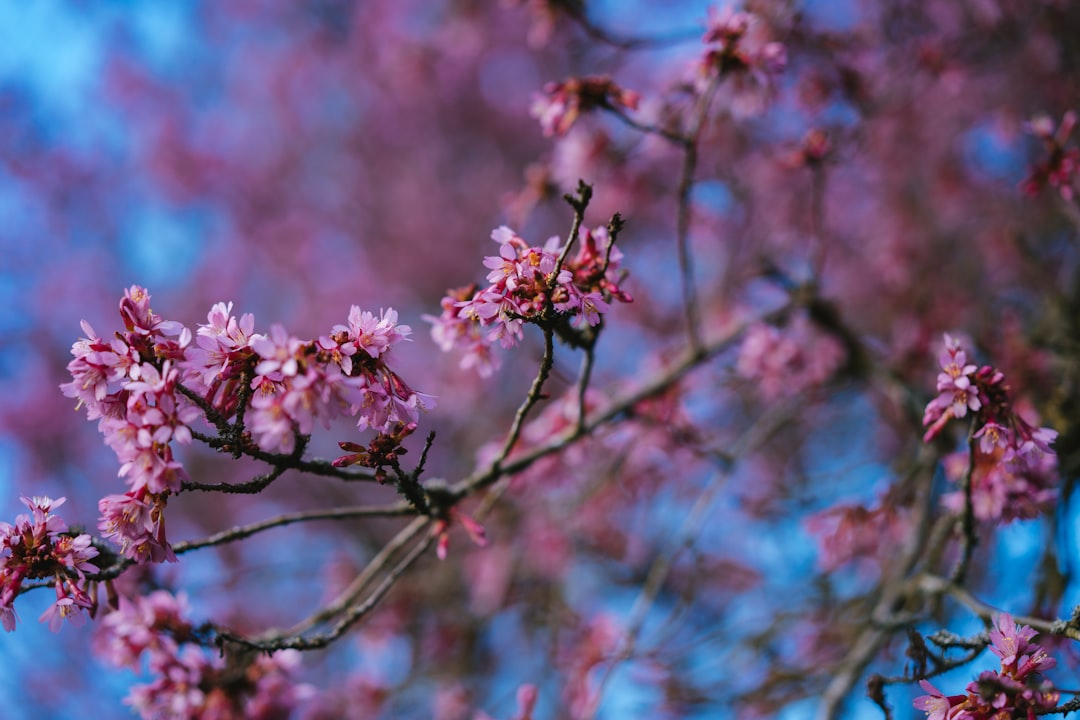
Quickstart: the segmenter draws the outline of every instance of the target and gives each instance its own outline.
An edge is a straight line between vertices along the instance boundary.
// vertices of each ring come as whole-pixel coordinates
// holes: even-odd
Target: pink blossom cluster
[[[321,337],[315,342],[301,340],[288,334],[281,325],[272,326],[270,335],[257,338],[252,343],[257,362],[254,367],[252,410],[249,420],[251,433],[259,447],[267,451],[292,452],[297,434],[311,434],[316,418],[325,423],[342,413],[355,417],[359,428],[387,432],[418,421],[419,411],[433,406],[434,398],[414,391],[387,364],[390,348],[412,334],[408,325],[399,325],[397,313],[392,309],[383,310],[378,317],[353,305],[346,325],[336,325],[330,335]]]
[[[169,495],[179,493],[188,476],[173,453],[173,441],[185,446],[192,441],[191,424],[204,413],[183,391],[200,397],[222,422],[236,417],[244,403],[250,403],[245,427],[257,447],[266,452],[293,452],[297,436],[311,433],[317,418],[324,423],[341,414],[355,416],[360,429],[372,428],[380,432],[414,428],[420,410],[432,405],[432,398],[413,391],[387,364],[389,350],[412,333],[408,326],[399,324],[394,309],[383,310],[378,317],[353,305],[346,324],[334,326],[331,333],[315,341],[301,341],[276,324],[267,335],[255,333],[253,315],[232,316],[232,303],[215,303],[195,336],[179,322],[164,321],[150,309],[150,295],[143,287],[131,286],[121,300],[120,311],[126,330],[105,342],[85,321],[81,324],[88,337],[75,342],[69,367],[73,380],[61,386],[63,392],[87,407],[88,419],[97,419],[106,443],[116,452],[129,491],[100,499],[100,530],[120,546],[123,555],[140,563],[176,561],[165,532],[164,511]]]
[[[1037,632],[1030,627],[1017,625],[1009,614],[1003,613],[994,618],[994,627],[989,634],[991,651],[1000,658],[1000,669],[984,671],[966,687],[966,694],[947,696],[926,680],[920,681],[920,685],[928,694],[916,698],[913,703],[915,708],[925,711],[929,720],[998,720],[1002,718],[1033,718],[1057,707],[1060,696],[1048,681],[1043,680],[1041,673],[1056,666],[1056,660],[1048,655],[1042,647],[1031,641]]]
[[[979,367],[968,362],[966,353],[958,340],[945,334],[945,347],[939,358],[941,369],[937,379],[938,396],[927,404],[923,423],[928,427],[923,439],[927,443],[937,436],[951,419],[972,416],[972,456],[951,460],[949,475],[958,481],[970,471],[973,509],[979,519],[1005,521],[1036,516],[1045,505],[1054,498],[1057,466],[1056,454],[1050,446],[1058,435],[1051,428],[1031,426],[1014,408],[1003,373],[989,365]],[[946,497],[946,504],[963,507],[963,495]]]
[[[86,406],[88,419],[99,419],[99,429],[121,463],[120,474],[134,491],[146,490],[150,493],[177,492],[186,476],[181,465],[172,456],[171,441],[187,444],[192,440],[188,424],[200,415],[199,410],[176,393],[181,371],[176,364],[191,341],[191,332],[178,323],[163,320],[150,309],[150,294],[137,285],[126,290],[119,307],[127,330],[108,341],[98,337],[91,326],[83,320],[82,327],[88,337],[80,339],[71,347],[74,358],[67,366],[73,381],[61,385],[62,393]]]
[[[150,295],[143,287],[133,286],[126,290],[119,309],[126,330],[108,341],[99,337],[85,320],[81,326],[87,335],[72,346],[73,360],[67,365],[73,380],[60,386],[63,393],[87,407],[88,419],[99,419],[98,427],[122,464],[119,472],[130,488],[124,495],[108,495],[99,502],[101,531],[119,544],[124,555],[142,562],[176,560],[165,538],[162,512],[167,494],[178,492],[188,476],[173,454],[172,441],[187,445],[192,440],[190,425],[202,412],[178,392],[187,348],[192,338],[190,331],[177,322],[164,320],[150,309]]]
[[[557,83],[548,83],[543,89],[543,95],[535,95],[531,110],[531,115],[539,120],[545,136],[563,136],[583,113],[599,108],[613,108],[618,107],[636,110],[640,101],[639,93],[621,88],[611,78],[604,76],[572,77]]]
[[[736,373],[745,379],[752,380],[763,398],[770,399],[792,395],[825,382],[845,360],[846,353],[841,343],[834,337],[821,331],[804,315],[799,314],[786,327],[780,328],[758,322],[747,328],[736,363]]]
[[[294,682],[292,675],[299,662],[299,652],[282,651],[270,656],[263,655],[223,659],[216,653],[210,653],[196,643],[196,628],[186,619],[189,612],[186,597],[158,590],[130,601],[122,597],[118,608],[102,618],[94,639],[95,653],[114,666],[140,671],[144,666],[156,677],[152,683],[134,686],[125,702],[143,718],[168,718],[172,720],[239,720],[243,718],[287,718],[297,705],[313,695],[312,687]]]
[[[1035,117],[1028,125],[1031,132],[1043,142],[1046,152],[1046,158],[1032,169],[1027,177],[1021,184],[1021,189],[1026,195],[1033,196],[1037,195],[1047,186],[1056,188],[1063,199],[1072,200],[1076,195],[1075,180],[1080,170],[1080,149],[1065,146],[1078,121],[1078,117],[1076,111],[1067,111],[1056,129],[1052,120],[1046,116]]]
[[[698,66],[700,84],[708,83],[718,78],[730,81],[731,108],[742,115],[752,115],[760,113],[772,88],[774,78],[787,67],[787,49],[782,43],[771,40],[771,30],[763,17],[728,6],[721,10],[710,9],[706,22],[706,31],[702,39],[707,48]]]
[[[64,619],[76,626],[86,621],[85,613],[94,611],[97,603],[88,590],[86,573],[98,573],[98,568],[90,561],[100,553],[91,544],[91,535],[70,533],[63,519],[51,512],[65,502],[65,498],[51,499],[47,497],[21,497],[22,502],[30,509],[30,514],[17,515],[14,525],[0,522],[0,622],[6,631],[14,630],[17,619],[13,604],[23,581],[29,579],[55,578],[56,601],[40,616],[40,622],[48,621],[51,631],[58,631]]]
[[[552,328],[563,338],[573,342],[573,328],[598,326],[612,299],[630,303],[631,296],[619,287],[621,254],[604,227],[583,231],[579,252],[560,266],[559,258],[564,249],[557,236],[550,238],[543,247],[531,246],[507,226],[492,231],[492,239],[499,244],[499,255],[486,257],[483,264],[491,271],[487,276],[488,286],[482,289],[472,286],[452,291],[441,301],[442,315],[424,317],[433,324],[432,337],[443,351],[461,350],[463,368],[475,367],[481,376],[489,376],[498,366],[498,358],[491,353],[495,341],[505,348],[513,348],[523,338],[523,325],[531,323]]]
[[[186,349],[183,366],[188,372],[184,383],[191,389],[199,393],[225,417],[232,417],[238,408],[240,397],[240,385],[244,379],[244,371],[249,367],[254,351],[251,344],[264,336],[254,333],[254,316],[249,313],[242,315],[239,319],[232,315],[233,304],[221,302],[214,305],[208,314],[208,323],[199,325],[194,344]]]

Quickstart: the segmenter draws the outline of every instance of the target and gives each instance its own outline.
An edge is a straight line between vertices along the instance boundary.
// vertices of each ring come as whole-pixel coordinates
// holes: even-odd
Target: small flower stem
[[[519,438],[525,420],[529,412],[541,400],[543,387],[550,374],[554,361],[553,331],[549,329],[544,329],[544,354],[537,374],[525,399],[516,412],[509,432],[503,445],[491,466],[496,473],[510,453]]]
[[[640,122],[627,115],[622,109],[609,105],[604,105],[605,109],[611,113],[622,122],[629,127],[645,134],[657,135],[680,147],[685,147],[689,142],[687,137],[679,133],[663,128],[659,126]]]
[[[555,288],[559,274],[572,248],[579,236],[581,227],[584,221],[584,216],[592,197],[592,186],[579,179],[577,190],[574,195],[569,194],[563,195],[566,202],[571,205],[574,215],[567,241],[557,259],[555,268],[548,280],[548,295]]]

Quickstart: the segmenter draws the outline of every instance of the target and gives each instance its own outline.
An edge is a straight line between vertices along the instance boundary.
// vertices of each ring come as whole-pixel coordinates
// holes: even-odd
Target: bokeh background
[[[665,118],[684,108],[709,2],[589,1],[586,15],[615,39],[644,36],[658,41],[631,52],[603,42],[544,3],[441,0],[0,3],[0,518],[13,519],[22,493],[68,497],[63,515],[72,525],[95,526],[97,499],[120,488],[113,455],[58,388],[83,318],[105,337],[119,326],[116,306],[125,286],[145,285],[159,314],[195,327],[218,300],[311,338],[344,321],[350,305],[396,308],[415,334],[394,361],[412,387],[440,398],[426,422],[440,433],[429,464],[435,477],[458,479],[503,431],[541,353],[534,337],[491,380],[464,373],[430,341],[422,313],[437,313],[445,289],[481,280],[492,229],[506,222],[535,242],[567,230],[570,215],[556,197],[583,177],[597,185],[591,225],[621,210],[630,222],[623,242],[637,303],[615,309],[596,376],[599,388],[642,378],[679,347],[679,294],[672,242],[679,154],[615,121],[587,120],[565,139],[545,139],[528,109],[543,84],[572,75],[606,73],[643,95],[642,117]],[[784,289],[761,275],[763,261],[795,278],[807,272],[812,186],[794,158],[808,129],[828,129],[837,154],[823,208],[834,249],[821,284],[879,362],[903,382],[930,395],[937,341],[945,330],[972,337],[1065,436],[1072,430],[1061,382],[1077,262],[1076,233],[1051,191],[1029,200],[1016,189],[1043,150],[1023,125],[1030,116],[1078,108],[1078,42],[1064,31],[1077,16],[1062,3],[938,2],[760,2],[782,31],[791,63],[768,108],[750,118],[716,112],[694,195],[694,240],[707,326],[717,332],[738,315],[781,303]],[[820,578],[817,552],[803,520],[841,499],[872,504],[888,490],[919,438],[901,405],[863,378],[843,378],[806,402],[806,414],[736,471],[717,500],[684,584],[661,599],[654,622],[671,644],[692,643],[679,665],[639,663],[614,677],[601,717],[735,717],[734,710],[706,698],[749,691],[787,658],[807,678],[763,699],[763,716],[806,718],[818,683],[846,641],[839,621],[869,572],[861,567],[831,584]],[[508,718],[519,682],[541,684],[541,717],[558,717],[559,662],[539,651],[537,606],[512,600],[553,582],[545,612],[585,618],[626,616],[649,562],[677,528],[710,472],[702,459],[653,440],[609,437],[612,458],[647,455],[621,482],[622,500],[582,511],[600,530],[563,538],[557,513],[526,532],[521,512],[494,521],[489,560],[477,560],[463,535],[452,539],[469,573],[464,587],[449,566],[430,563],[361,637],[313,661],[308,677],[329,692],[376,680],[396,690],[387,717],[427,717],[435,697],[461,691],[476,706]],[[197,615],[260,628],[307,614],[394,526],[296,529],[184,561],[140,582],[187,588]],[[120,701],[134,676],[98,665],[89,652],[89,627],[52,636],[35,621],[50,599],[39,592],[20,599],[21,627],[0,640],[0,715],[14,718],[127,717]],[[1012,523],[981,549],[988,602],[1070,608],[1079,599],[1068,566],[1077,549],[1064,501],[1052,520]],[[282,511],[355,502],[355,490],[318,478],[289,477],[258,499],[180,497],[169,520],[170,536],[186,540]],[[680,421],[728,440],[777,400],[738,382],[733,352],[678,397]],[[527,584],[491,582],[495,599],[469,591],[518,556],[573,541]],[[259,471],[192,450],[182,459],[197,480],[243,478]],[[1056,596],[1032,600],[1034,579],[1046,561],[1063,570]],[[569,351],[558,358],[555,387],[569,387],[579,362]],[[331,458],[338,435],[316,439],[312,453]],[[854,701],[850,717],[872,716],[869,701]],[[667,617],[681,614],[682,631],[665,636]]]

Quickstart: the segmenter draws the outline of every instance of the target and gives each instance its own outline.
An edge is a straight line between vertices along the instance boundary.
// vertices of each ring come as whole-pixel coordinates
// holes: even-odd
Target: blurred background
[[[59,388],[83,319],[105,338],[120,327],[116,304],[132,283],[147,287],[156,313],[195,329],[214,302],[231,301],[264,331],[276,322],[312,339],[345,320],[350,306],[397,309],[415,341],[395,348],[395,368],[414,388],[440,399],[421,427],[438,431],[428,475],[456,481],[502,433],[534,374],[542,348],[534,336],[489,380],[464,371],[431,343],[423,313],[437,314],[445,290],[483,280],[491,230],[505,222],[534,243],[567,231],[571,215],[558,197],[582,177],[596,184],[590,226],[621,210],[630,223],[622,241],[636,302],[613,310],[596,377],[597,388],[624,387],[666,363],[680,346],[680,296],[672,244],[679,152],[612,119],[586,118],[563,139],[545,138],[528,109],[545,82],[604,72],[643,96],[640,118],[663,124],[687,111],[710,2],[589,1],[583,25],[554,3],[441,0],[145,2],[43,0],[0,5],[0,519],[13,520],[24,494],[68,497],[61,513],[72,526],[95,527],[98,498],[121,489],[115,457]],[[806,280],[813,243],[831,245],[820,286],[882,367],[929,399],[941,332],[960,331],[1006,372],[1045,422],[1072,438],[1071,385],[1060,384],[1074,353],[1076,232],[1052,189],[1028,200],[1017,189],[1044,150],[1023,124],[1041,112],[1057,120],[1080,101],[1075,13],[1061,4],[999,1],[864,3],[859,2],[752,2],[787,48],[790,66],[759,113],[728,112],[722,96],[705,131],[692,234],[708,332],[784,301],[783,279]],[[305,676],[327,692],[326,717],[455,717],[454,702],[510,717],[518,683],[541,685],[540,717],[556,717],[571,653],[608,618],[626,617],[648,569],[715,471],[714,463],[676,441],[612,433],[568,464],[583,476],[617,478],[600,492],[575,476],[544,495],[549,514],[528,515],[515,505],[491,521],[492,545],[481,558],[462,533],[453,537],[451,563],[427,562],[358,636],[313,660]],[[614,675],[600,717],[807,717],[817,689],[848,640],[838,618],[876,572],[874,561],[827,581],[805,519],[842,499],[871,505],[893,488],[920,436],[903,406],[865,378],[838,373],[800,400],[804,409],[769,445],[732,471],[694,554],[680,569],[647,624],[681,659],[649,656]],[[284,529],[127,580],[131,587],[185,587],[196,615],[255,630],[301,618],[346,582],[397,523]],[[89,652],[91,627],[51,635],[35,621],[50,601],[46,591],[19,598],[19,630],[0,639],[0,705],[4,718],[128,717],[121,701],[135,676],[99,665]],[[1013,523],[982,548],[987,601],[1069,608],[1078,599],[1067,561],[1077,550],[1065,502],[1051,519]],[[188,540],[284,511],[392,499],[392,492],[290,474],[259,498],[182,496],[170,505],[169,537]],[[786,393],[761,394],[752,377],[740,377],[734,350],[680,387],[665,422],[729,443]],[[817,188],[800,156],[808,129],[826,130],[833,152],[822,207],[825,231],[811,220]],[[261,471],[194,448],[181,455],[191,477],[204,482],[248,478]],[[568,350],[558,355],[553,392],[570,387],[581,359]],[[310,453],[331,458],[348,425],[316,438]],[[1033,600],[1034,579],[1052,565],[1057,586]],[[855,700],[850,717],[874,716],[869,701]],[[774,691],[748,700],[762,682]],[[378,691],[393,696],[376,713]]]

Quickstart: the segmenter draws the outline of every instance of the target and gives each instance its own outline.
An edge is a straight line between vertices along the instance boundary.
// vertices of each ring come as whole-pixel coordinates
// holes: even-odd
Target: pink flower
[[[208,314],[208,323],[199,326],[195,340],[196,346],[186,348],[181,367],[193,372],[206,391],[218,380],[230,378],[250,355],[252,343],[264,336],[254,334],[254,315],[245,313],[239,320],[231,314],[232,302],[215,304]]]
[[[702,39],[707,48],[698,65],[699,80],[697,87],[699,92],[718,79],[725,81],[722,86],[728,97],[730,109],[738,116],[759,115],[765,108],[766,102],[773,92],[774,78],[787,67],[787,53],[784,44],[771,40],[772,30],[762,17],[727,7],[718,13],[710,9],[706,32]]]
[[[286,409],[284,401],[284,391],[271,393],[256,393],[251,402],[251,411],[248,416],[248,429],[259,448],[268,452],[291,453],[295,446],[295,436],[294,421]]]
[[[73,344],[71,352],[75,357],[66,368],[73,378],[71,382],[59,385],[65,396],[77,399],[80,407],[86,404],[88,412],[87,418],[92,420],[107,414],[109,407],[115,403],[115,394],[119,389],[121,382],[133,372],[137,374],[139,355],[131,346],[119,338],[114,338],[108,342],[98,338],[92,327],[83,320],[81,326],[87,336]]]
[[[742,377],[754,381],[761,396],[766,399],[790,395],[825,382],[842,363],[846,355],[845,350],[836,339],[820,330],[804,315],[799,314],[783,329],[760,323],[753,324],[746,331],[736,363],[736,371]]]
[[[597,326],[601,314],[609,311],[611,298],[630,303],[632,298],[618,287],[620,252],[612,245],[605,228],[582,230],[579,253],[559,268],[560,238],[550,238],[542,247],[530,246],[507,226],[501,226],[492,232],[492,239],[500,243],[500,255],[485,258],[489,286],[482,288],[471,286],[451,291],[441,302],[443,312],[439,317],[423,316],[432,326],[432,337],[445,352],[461,351],[461,367],[476,367],[482,376],[488,376],[497,366],[497,358],[491,354],[490,346],[497,342],[505,349],[513,348],[523,337],[523,325],[552,323],[549,309],[570,321],[555,324],[565,334],[582,331],[584,325]]]
[[[194,643],[194,628],[189,618],[186,597],[159,590],[130,601],[121,597],[118,609],[104,616],[94,637],[94,651],[114,665],[136,669],[145,663],[156,676],[151,683],[134,686],[125,702],[145,718],[174,718],[186,720],[201,720],[205,718],[291,718],[299,703],[312,696],[313,688],[294,682],[291,676],[298,663],[296,651],[282,651],[270,657],[250,657],[230,665],[227,673],[225,660]]]
[[[878,561],[901,542],[908,529],[909,523],[906,515],[886,498],[882,498],[876,507],[869,508],[859,505],[840,504],[812,516],[806,522],[807,530],[818,537],[819,551],[818,565],[825,571],[831,571],[852,561],[865,558]]]
[[[19,514],[14,524],[0,523],[0,622],[7,631],[13,631],[18,620],[13,605],[24,579],[54,577],[57,598],[54,604],[41,615],[41,621],[48,621],[52,630],[57,631],[65,618],[77,625],[85,621],[82,611],[94,605],[84,589],[87,572],[96,573],[98,568],[89,561],[98,555],[98,550],[92,547],[90,535],[67,535],[67,524],[51,512],[65,502],[64,498],[53,500],[47,497],[22,497],[22,502],[30,509],[30,514]]]
[[[109,495],[99,501],[100,520],[98,526],[105,536],[120,546],[123,555],[139,563],[152,562],[177,562],[171,546],[166,539],[164,521],[164,498],[148,498],[144,490],[130,492],[124,495]]]
[[[87,533],[76,536],[64,535],[59,536],[55,539],[53,551],[55,558],[65,566],[81,575],[86,572],[97,573],[99,568],[89,561],[99,555],[99,551],[92,546],[92,539]]]
[[[927,680],[920,680],[919,685],[930,694],[917,697],[913,702],[913,706],[917,709],[926,711],[927,720],[950,720],[958,716],[953,712],[954,702],[958,699],[963,700],[964,696],[947,697]]]
[[[992,454],[998,448],[1007,448],[1010,444],[1010,434],[1008,429],[995,422],[988,422],[974,434],[974,438],[980,439],[980,450],[986,454]]]
[[[86,623],[86,609],[92,605],[89,598],[82,593],[72,596],[67,594],[67,590],[64,583],[57,581],[56,586],[57,599],[39,618],[40,623],[48,621],[50,631],[58,632],[64,620],[68,620],[73,626],[80,626]]]
[[[336,326],[335,330],[346,330],[357,348],[363,350],[372,358],[378,358],[393,345],[408,338],[412,331],[408,325],[398,325],[398,313],[391,308],[380,311],[380,316],[377,320],[372,313],[365,311],[354,305],[350,310],[347,326]]]
[[[595,326],[599,324],[600,320],[600,314],[606,312],[610,309],[610,304],[605,301],[600,292],[592,292],[585,295],[581,296],[580,301],[581,314],[590,326]]]
[[[283,326],[276,324],[271,327],[271,331],[269,337],[259,337],[252,342],[252,348],[263,360],[256,365],[255,371],[257,375],[270,377],[275,380],[285,377],[292,377],[296,375],[299,369],[297,356],[304,342],[289,335]]]
[[[505,243],[500,246],[498,257],[490,256],[485,258],[483,264],[491,270],[486,279],[490,283],[495,284],[506,283],[508,289],[512,291],[518,274],[518,253],[509,243]]]
[[[164,321],[152,311],[149,305],[150,295],[146,289],[133,284],[126,292],[120,303],[120,312],[127,330],[145,336],[168,335],[172,336],[179,335],[186,330],[181,323],[173,321]]]

